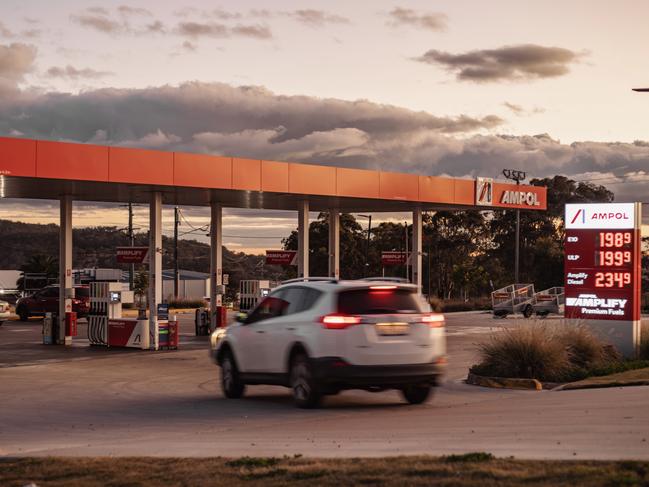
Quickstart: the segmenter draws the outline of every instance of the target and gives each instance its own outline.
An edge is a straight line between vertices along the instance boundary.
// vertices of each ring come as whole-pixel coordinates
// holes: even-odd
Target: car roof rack
[[[300,278],[295,278],[287,280],[281,282],[282,286],[284,284],[300,282],[328,282],[337,283],[338,279],[330,277],[298,277]]]
[[[399,277],[366,277],[358,280],[371,281],[382,281],[393,282],[409,284],[410,283],[407,279]]]

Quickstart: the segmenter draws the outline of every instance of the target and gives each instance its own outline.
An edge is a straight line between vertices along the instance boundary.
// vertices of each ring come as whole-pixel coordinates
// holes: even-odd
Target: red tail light
[[[328,329],[344,329],[350,326],[360,324],[361,318],[357,316],[352,316],[340,314],[332,314],[323,316],[320,320],[324,327]]]
[[[443,327],[445,323],[445,319],[443,314],[437,314],[433,313],[429,314],[423,316],[421,320],[423,323],[427,324],[432,327]]]

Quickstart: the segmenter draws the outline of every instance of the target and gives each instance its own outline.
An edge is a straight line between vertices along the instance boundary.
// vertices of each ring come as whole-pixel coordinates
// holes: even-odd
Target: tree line
[[[514,283],[515,210],[479,211],[473,209],[464,211],[442,211],[426,212],[423,216],[422,253],[422,284],[424,294],[446,299],[463,299],[487,295],[491,290]],[[612,202],[615,195],[604,186],[571,180],[563,175],[556,177],[530,180],[532,185],[547,187],[548,211],[521,211],[520,226],[520,281],[534,284],[537,290],[563,285],[563,243],[564,235],[563,216],[565,203]],[[406,277],[405,266],[382,267],[380,254],[384,251],[404,251],[406,239],[411,242],[412,226],[406,223],[384,222],[370,229],[368,246],[368,231],[351,214],[340,214],[340,262],[341,278],[357,278],[380,275]],[[328,215],[322,212],[310,226],[310,275],[328,275]],[[297,250],[297,232],[293,231],[283,242],[285,250]]]

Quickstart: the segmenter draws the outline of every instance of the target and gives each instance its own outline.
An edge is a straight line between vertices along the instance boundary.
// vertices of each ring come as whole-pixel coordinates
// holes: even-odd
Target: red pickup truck
[[[58,285],[52,285],[42,289],[30,296],[19,299],[16,304],[16,312],[19,316],[21,321],[27,321],[30,316],[44,316],[47,312],[55,313],[59,313],[59,289]],[[89,286],[78,285],[74,286],[75,292],[75,297],[72,301],[72,311],[76,312],[79,318],[88,316],[90,302],[89,297]]]

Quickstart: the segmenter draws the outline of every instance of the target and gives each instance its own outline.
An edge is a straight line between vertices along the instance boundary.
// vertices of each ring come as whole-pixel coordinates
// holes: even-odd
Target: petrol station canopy
[[[490,199],[477,201],[477,180],[317,165],[177,152],[172,152],[17,138],[0,138],[0,198],[58,199],[63,195],[70,195],[75,201],[84,201],[150,203],[151,192],[162,192],[162,203],[173,205],[207,206],[216,201],[224,207],[295,210],[299,202],[308,199],[310,211],[326,211],[334,207],[343,212],[382,212],[443,209],[491,209],[516,208],[532,210],[545,210],[547,206],[546,187],[491,182]]]

